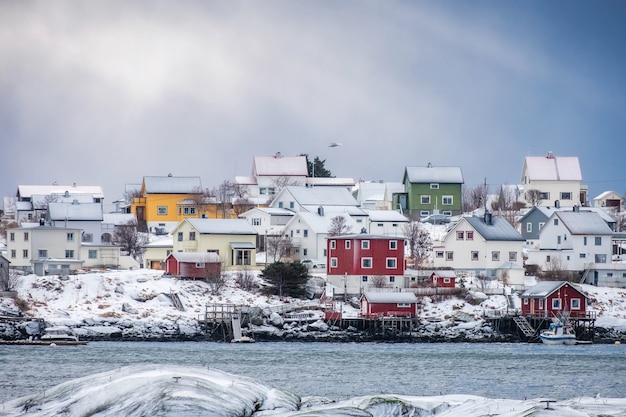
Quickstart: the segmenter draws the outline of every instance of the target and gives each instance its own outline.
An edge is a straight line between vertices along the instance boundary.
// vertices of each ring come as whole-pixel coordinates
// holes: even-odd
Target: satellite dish
[[[334,142],[333,142],[329,144],[329,147],[337,147],[342,146],[342,143]]]

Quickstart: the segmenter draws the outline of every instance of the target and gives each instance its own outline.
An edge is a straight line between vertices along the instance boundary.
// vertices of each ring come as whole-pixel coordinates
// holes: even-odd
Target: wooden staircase
[[[514,316],[513,319],[517,326],[527,338],[532,338],[536,336],[536,331],[530,324],[526,319],[525,317],[521,316]]]

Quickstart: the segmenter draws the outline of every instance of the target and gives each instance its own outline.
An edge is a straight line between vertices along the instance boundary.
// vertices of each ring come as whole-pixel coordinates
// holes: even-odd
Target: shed
[[[172,252],[166,259],[165,263],[166,269],[166,273],[183,278],[202,279],[206,279],[210,276],[218,276],[221,272],[221,259],[216,253],[208,252]]]
[[[586,317],[587,295],[575,285],[566,281],[544,281],[537,284],[523,292],[520,297],[522,301],[522,316],[544,317],[549,318],[560,316],[558,314],[567,313],[571,318]]]
[[[417,306],[418,300],[415,294],[411,292],[367,292],[362,295],[360,302],[361,312],[362,316],[371,318],[378,317],[417,317]]]
[[[431,287],[450,288],[454,288],[456,285],[456,274],[454,270],[437,270],[431,273],[430,278]]]

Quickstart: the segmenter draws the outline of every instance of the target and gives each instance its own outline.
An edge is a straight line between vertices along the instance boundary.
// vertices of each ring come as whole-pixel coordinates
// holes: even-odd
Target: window
[[[303,232],[303,237],[306,238],[308,237],[308,229],[304,229]]]
[[[473,231],[467,231],[466,234],[466,240],[473,240]]]
[[[443,258],[444,256],[444,252],[442,251],[436,251],[436,257],[439,258]]]
[[[538,308],[541,310],[545,309],[544,308],[544,300],[542,299],[539,300]]]
[[[362,282],[366,282],[368,281],[368,277],[366,276],[362,276]]]
[[[158,206],[157,209],[157,215],[167,215],[168,213],[168,207],[166,206]]]
[[[581,302],[580,304],[580,299],[576,298],[574,298],[570,300],[570,310],[580,310]]]
[[[579,256],[580,259],[584,259],[586,258],[586,254],[584,253],[580,253]]]
[[[446,260],[449,261],[453,261],[453,252],[451,251],[447,251],[446,254]]]
[[[303,250],[303,256],[307,256],[308,254],[308,250],[309,249],[305,248]]]
[[[451,281],[449,277],[444,277],[443,281],[445,284],[449,284]]]
[[[410,307],[410,303],[397,303],[397,307],[400,308],[408,308]]]
[[[182,242],[183,240],[183,232],[178,232],[177,235],[177,241]]]
[[[17,250],[13,249],[11,251],[11,258],[16,258],[16,251]]]
[[[447,196],[442,196],[442,205],[452,205],[453,203],[453,196],[449,195],[445,195]]]
[[[273,195],[275,195],[276,191],[274,187],[268,187],[268,194]]]
[[[583,236],[583,245],[586,246],[587,244],[587,236]]]
[[[464,240],[465,233],[463,232],[465,231],[457,231],[456,234],[456,239],[459,240]]]
[[[523,298],[523,301],[524,305],[528,305],[529,301],[529,299],[527,298]]]
[[[190,231],[189,234],[189,240],[191,241],[195,241],[196,239],[196,232],[194,231]]]
[[[386,261],[386,265],[387,269],[395,269],[397,266],[397,259],[395,258],[387,258]]]
[[[439,184],[437,183],[431,183],[430,185],[430,189],[439,189]]]
[[[267,188],[263,187],[262,186],[259,190],[259,194],[262,195],[266,195],[267,193]]]
[[[452,212],[448,210],[444,210],[442,213],[443,215],[448,216],[452,216]]]
[[[527,233],[531,233],[532,231],[532,224],[531,222],[527,222],[526,225],[526,231]]]
[[[389,282],[391,283],[395,283],[395,278],[394,276],[390,276],[389,278]]]
[[[549,200],[550,198],[550,193],[548,192],[540,192],[539,195],[538,199],[541,200]]]
[[[238,265],[250,265],[251,263],[251,251],[249,250],[236,250],[235,253],[235,264]]]
[[[295,205],[293,201],[292,201],[290,202],[289,203],[289,208],[292,209],[296,206]]]
[[[479,259],[479,252],[477,251],[472,251],[471,254],[471,260],[474,261],[478,261]]]
[[[572,193],[570,192],[561,192],[560,195],[561,200],[571,200],[572,198]]]
[[[560,245],[561,243],[561,237],[559,234],[557,237],[557,244]]]
[[[556,226],[558,226],[559,223],[557,218],[556,217],[553,221],[553,224]]]
[[[397,241],[395,240],[390,240],[389,243],[389,249],[392,250],[397,250]]]
[[[538,225],[538,231],[539,229],[540,231],[545,224],[545,222],[539,222]]]
[[[281,200],[278,204],[279,208],[284,208],[284,205],[282,201]]]
[[[183,209],[183,213],[186,215],[194,215],[196,214],[196,210],[195,207],[184,207]]]
[[[425,217],[429,215],[430,214],[429,211],[425,210],[421,210],[423,211],[420,211],[420,217]]]
[[[361,249],[366,250],[368,250],[370,247],[370,241],[368,240],[362,240],[361,243]]]
[[[350,249],[351,247],[351,241],[347,240],[345,242],[345,249]]]
[[[561,308],[561,299],[559,298],[556,298],[552,299],[552,309],[555,309],[560,310]]]
[[[28,251],[29,250],[25,249],[23,251],[23,258],[28,258]]]
[[[66,235],[66,240],[70,242],[73,241],[74,241],[74,233],[72,232],[68,232]]]
[[[601,246],[602,244],[602,237],[598,236],[597,236],[593,239],[595,239],[595,245],[597,246]]]
[[[595,262],[598,263],[606,263],[607,261],[606,262],[607,257],[606,254],[596,254],[595,257]]]
[[[509,261],[512,262],[516,262],[517,260],[517,252],[513,251],[511,252],[509,252]]]
[[[28,232],[24,232],[24,240],[26,243],[29,239],[29,234]]]
[[[337,258],[334,257],[330,259],[330,267],[332,268],[336,268],[338,266],[338,262]]]
[[[252,225],[255,226],[261,226],[262,222],[261,224],[261,218],[252,218]]]
[[[15,234],[16,233],[12,232],[10,234],[10,241],[13,241],[11,242],[15,241]]]
[[[88,258],[91,259],[97,259],[97,250],[89,250],[88,253]]]
[[[361,267],[369,269],[372,268],[372,258],[362,258],[361,261]]]
[[[47,258],[48,256],[48,251],[44,249],[40,249],[39,251],[38,249],[38,258]]]
[[[430,204],[430,196],[428,195],[422,195],[420,201],[421,199],[421,204],[425,204],[426,205]]]
[[[335,240],[331,240],[330,243],[330,247],[331,249],[335,249],[336,247],[336,242]]]
[[[492,261],[499,261],[500,259],[500,252],[498,251],[492,251]]]
[[[73,259],[74,257],[74,250],[65,250],[65,258],[69,259]]]

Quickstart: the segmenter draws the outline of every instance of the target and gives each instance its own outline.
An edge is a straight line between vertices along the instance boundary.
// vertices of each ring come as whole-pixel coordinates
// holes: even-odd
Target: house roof
[[[172,252],[169,256],[174,258],[180,262],[198,262],[213,263],[217,263],[221,262],[220,258],[218,254],[213,252]]]
[[[449,278],[456,278],[456,272],[453,270],[436,270],[430,275],[437,275],[438,277]]]
[[[365,292],[364,297],[371,303],[417,303],[417,298],[415,294],[410,292]]]
[[[526,156],[524,164],[526,177],[531,181],[582,181],[582,175],[578,157],[572,157],[554,156],[551,152],[546,156]],[[521,181],[524,182],[524,177]]]
[[[135,215],[131,213],[104,213],[102,221],[104,224],[121,225],[127,224],[129,222],[135,220]]]
[[[527,217],[533,213],[539,212],[543,214],[547,220],[556,211],[562,212],[573,211],[573,208],[560,208],[539,206],[535,206],[528,211],[524,215],[519,221],[524,221]],[[598,214],[605,222],[610,223],[615,223],[615,219],[603,210],[601,208],[593,207],[577,207],[578,212],[592,212]]]
[[[254,207],[239,215],[240,218],[245,217],[251,215],[255,212],[260,212],[267,215],[274,216],[288,216],[290,217],[294,215],[294,212],[290,210],[282,208],[262,207]]]
[[[515,228],[506,220],[504,218],[492,216],[490,224],[486,223],[484,217],[469,216],[461,218],[468,222],[486,241],[523,241],[525,240]]]
[[[568,285],[575,289],[582,294],[586,296],[576,285],[569,282],[563,281],[542,281],[531,287],[525,290],[521,295],[521,297],[528,298],[545,298],[559,289],[564,286]]]
[[[34,195],[42,195],[65,194],[66,192],[70,194],[84,194],[91,195],[96,198],[104,198],[104,194],[101,186],[80,186],[75,184],[71,185],[63,185],[54,184],[50,185],[18,185],[17,196],[20,198],[30,198]]]
[[[272,156],[255,156],[253,162],[253,176],[302,176],[306,177],[308,174],[308,169],[305,156],[284,156],[279,153]]]
[[[307,177],[305,180],[305,184],[309,186],[337,186],[352,187],[355,185],[355,181],[353,178],[329,177]]]
[[[336,216],[321,216],[316,213],[306,212],[298,212],[287,224],[285,227],[290,227],[293,222],[301,221],[309,226],[313,233],[320,234],[328,233],[328,230],[331,224],[332,218]],[[336,214],[340,215],[346,219],[346,225],[351,228],[349,232],[354,233],[359,231],[360,227],[353,218],[346,214]]]
[[[235,178],[235,182],[236,184],[245,185],[257,185],[257,181],[256,177],[252,176],[236,176]]]
[[[76,204],[72,203],[48,203],[48,215],[51,220],[87,221],[103,221],[103,214],[102,205],[99,203],[80,203]]]
[[[340,235],[331,237],[334,239],[367,240],[396,240],[403,239],[396,236],[377,235],[373,234],[363,233],[351,233],[353,234]]]
[[[145,176],[143,180],[145,187],[145,193],[150,194],[185,194],[198,193],[202,188],[200,177],[195,176],[191,177],[167,176]]]
[[[370,221],[375,222],[388,222],[392,221],[399,222],[407,222],[410,220],[400,213],[394,210],[365,210],[369,217]]]
[[[572,211],[556,211],[552,216],[557,216],[562,222],[565,227],[574,235],[611,235],[614,233],[611,229],[598,213],[587,211],[580,211],[576,212]]]
[[[208,219],[190,218],[183,220],[190,224],[195,229],[202,234],[238,235],[258,235],[257,231],[244,219]]]
[[[287,186],[283,191],[290,193],[300,206],[313,206],[317,207],[322,206],[358,206],[358,203],[347,189],[343,187],[315,187],[293,186]]]
[[[429,165],[425,167],[405,167],[405,181],[407,178],[410,183],[416,183],[420,184],[425,183],[439,183],[460,184],[464,183],[462,172],[460,167],[441,167]]]
[[[610,191],[606,191],[597,196],[593,199],[594,201],[599,200],[603,200],[608,198],[615,199],[622,201],[624,200],[624,198],[616,192],[611,190]]]

